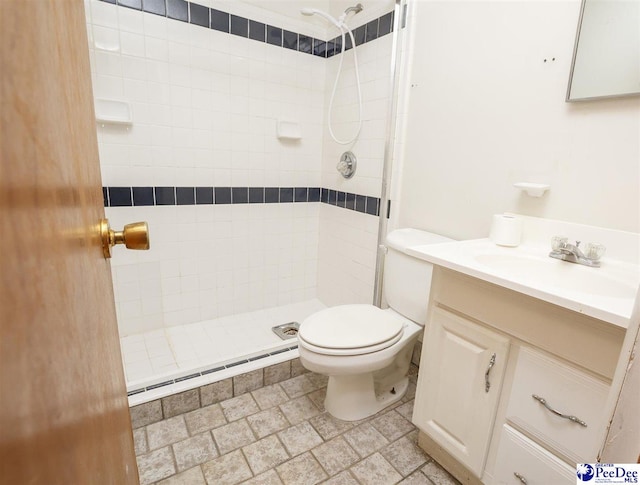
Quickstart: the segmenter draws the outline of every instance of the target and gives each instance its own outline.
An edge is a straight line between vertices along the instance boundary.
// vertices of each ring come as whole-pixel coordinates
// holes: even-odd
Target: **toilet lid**
[[[329,308],[316,313],[304,320],[300,327],[298,337],[315,348],[334,349],[338,351],[350,351],[355,354],[358,349],[365,349],[370,352],[370,347],[374,347],[378,350],[393,344],[400,339],[403,329],[403,320],[396,314],[384,311],[372,305],[345,305]]]

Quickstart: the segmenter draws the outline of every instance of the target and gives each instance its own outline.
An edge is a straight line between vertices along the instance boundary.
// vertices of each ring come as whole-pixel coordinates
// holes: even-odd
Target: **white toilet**
[[[384,267],[383,292],[390,308],[383,310],[368,304],[344,305],[325,309],[310,316],[302,322],[298,334],[299,354],[302,365],[311,371],[329,376],[324,409],[337,418],[348,421],[360,420],[374,414],[403,397],[408,387],[407,375],[414,345],[420,332],[425,325],[432,272],[431,264],[408,255],[405,251],[408,247],[452,241],[445,237],[414,229],[401,229],[391,232],[387,237],[387,252]]]

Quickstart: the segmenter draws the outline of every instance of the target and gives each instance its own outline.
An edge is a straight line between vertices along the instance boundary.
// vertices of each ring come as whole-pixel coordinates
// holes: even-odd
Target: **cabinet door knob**
[[[485,392],[488,393],[490,389],[491,385],[489,378],[492,368],[495,364],[496,359],[496,355],[497,354],[493,353],[490,360],[488,367],[485,373]]]
[[[544,406],[548,410],[554,414],[564,419],[567,419],[580,425],[587,428],[587,423],[575,416],[571,415],[564,414],[551,407],[544,398],[534,394],[532,394],[532,397]]]
[[[528,483],[525,477],[519,473],[518,472],[514,472],[514,476],[519,479],[521,483],[526,485]]]

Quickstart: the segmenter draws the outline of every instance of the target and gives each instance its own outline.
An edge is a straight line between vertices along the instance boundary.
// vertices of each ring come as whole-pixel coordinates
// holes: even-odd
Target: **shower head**
[[[357,5],[350,7],[347,8],[340,16],[338,20],[339,23],[345,25],[345,21],[349,13],[353,12],[356,14],[363,10],[363,7],[361,3],[358,3]]]
[[[301,9],[301,14],[308,16],[314,15],[316,13],[317,9],[306,7]]]
[[[358,4],[352,7],[348,7],[344,12],[345,15],[351,12],[355,12],[356,14],[362,11],[363,9],[363,5],[360,3],[358,3]]]

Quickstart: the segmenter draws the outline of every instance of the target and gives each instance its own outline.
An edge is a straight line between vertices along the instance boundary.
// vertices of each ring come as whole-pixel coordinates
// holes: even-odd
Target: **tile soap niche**
[[[103,125],[107,124],[130,125],[132,124],[132,116],[130,104],[125,101],[96,98],[95,105],[96,121]]]

